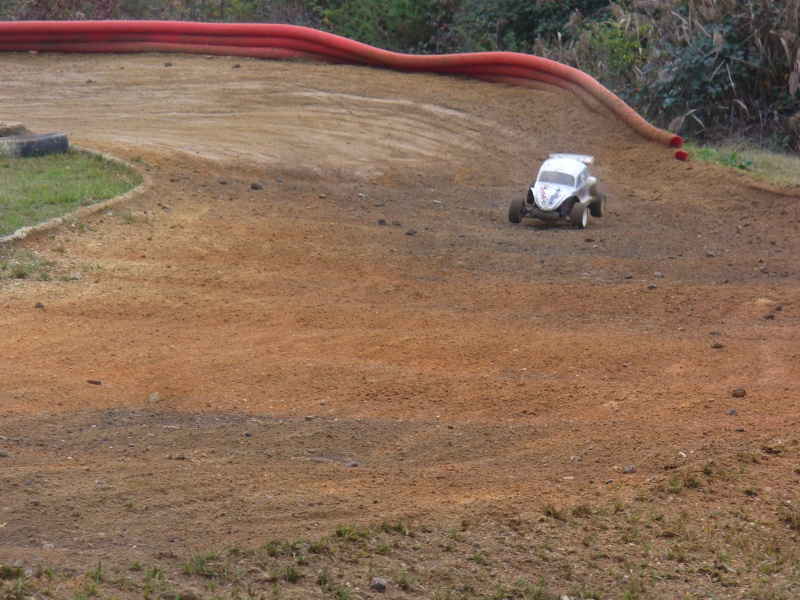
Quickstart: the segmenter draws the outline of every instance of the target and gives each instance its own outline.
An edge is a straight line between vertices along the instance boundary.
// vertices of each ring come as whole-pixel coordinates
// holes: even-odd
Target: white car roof
[[[571,175],[575,177],[586,169],[586,164],[578,160],[567,158],[557,157],[559,158],[550,158],[545,161],[540,169],[540,173],[543,171],[550,171],[563,173]]]

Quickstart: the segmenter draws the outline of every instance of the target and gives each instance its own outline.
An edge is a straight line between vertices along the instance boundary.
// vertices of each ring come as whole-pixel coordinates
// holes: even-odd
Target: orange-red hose
[[[544,84],[565,89],[575,94],[594,110],[614,114],[643,137],[677,149],[683,144],[680,137],[650,124],[622,100],[589,75],[573,68],[545,58],[511,52],[495,52],[442,55],[407,55],[384,50],[328,33],[298,26],[269,24],[235,24],[156,21],[30,21],[0,23],[0,52],[31,51],[97,53],[160,52],[226,55],[271,59],[302,57],[338,63],[360,64],[406,71],[460,74],[485,80],[534,87]]]

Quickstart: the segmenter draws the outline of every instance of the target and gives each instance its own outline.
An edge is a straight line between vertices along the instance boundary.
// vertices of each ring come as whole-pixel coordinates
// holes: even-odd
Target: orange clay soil
[[[794,190],[768,190],[719,167],[675,161],[670,150],[643,140],[621,123],[593,113],[570,94],[520,89],[451,77],[396,73],[357,67],[168,55],[100,56],[9,54],[0,59],[0,116],[37,132],[64,131],[74,143],[128,160],[148,178],[142,190],[87,217],[27,238],[0,253],[29,251],[52,263],[50,281],[0,280],[0,563],[29,565],[121,565],[232,547],[253,548],[270,539],[318,538],[344,523],[415,522],[425,532],[496,522],[537,523],[552,516],[542,507],[641,505],[703,528],[710,514],[743,515],[791,545],[798,536],[784,516],[800,494],[798,419],[800,415],[800,199]],[[532,180],[541,161],[554,150],[593,154],[596,174],[608,196],[608,213],[584,230],[527,220],[518,226],[507,222],[508,201]],[[575,541],[575,561],[589,580],[592,545]],[[531,562],[510,575],[570,579]],[[431,592],[398,585],[392,597],[433,597]],[[604,597],[621,594],[602,565]]]

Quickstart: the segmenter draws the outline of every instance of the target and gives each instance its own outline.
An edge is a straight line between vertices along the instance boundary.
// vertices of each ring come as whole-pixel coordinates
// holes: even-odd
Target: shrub
[[[662,125],[672,122],[687,133],[706,135],[718,130],[731,131],[756,126],[773,135],[780,146],[793,141],[792,118],[800,109],[800,100],[797,95],[800,78],[800,38],[798,34],[798,0],[777,3],[766,0],[703,0],[692,2],[682,0],[674,9],[653,17],[653,31],[659,35],[651,41],[647,62],[641,71],[637,88],[629,91],[631,99],[646,117]]]

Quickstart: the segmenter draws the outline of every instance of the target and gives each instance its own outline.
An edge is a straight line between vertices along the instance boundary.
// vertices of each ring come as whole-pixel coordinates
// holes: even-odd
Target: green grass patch
[[[52,271],[55,265],[50,261],[43,258],[33,251],[26,249],[12,249],[0,253],[0,281],[5,280],[36,280],[47,281],[52,278]]]
[[[8,235],[22,227],[34,225],[66,214],[77,208],[101,202],[125,193],[142,182],[141,175],[124,165],[93,154],[73,149],[66,153],[37,157],[20,158],[0,157],[0,235]]]
[[[752,147],[742,144],[729,144],[716,147],[698,145],[687,141],[685,148],[689,154],[691,160],[715,163],[737,170],[756,180],[783,187],[788,186],[800,186],[800,157],[794,155],[777,153]]]

